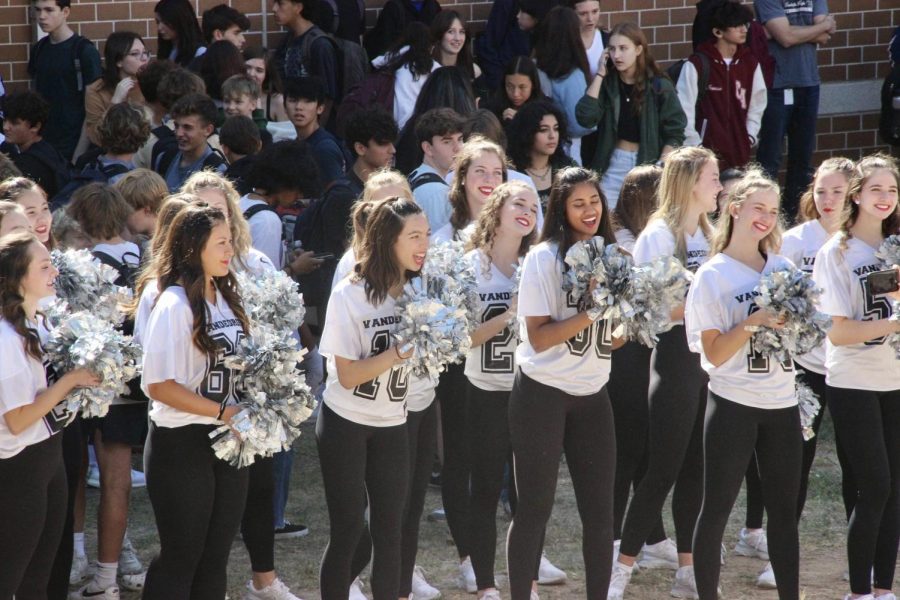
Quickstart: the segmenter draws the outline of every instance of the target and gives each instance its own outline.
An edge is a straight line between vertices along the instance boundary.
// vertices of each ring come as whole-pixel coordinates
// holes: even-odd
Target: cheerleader
[[[704,429],[703,502],[693,538],[697,594],[700,600],[717,600],[720,567],[720,551],[723,533],[752,455],[756,453],[771,533],[769,550],[780,600],[799,600],[799,544],[796,511],[802,456],[802,437],[794,385],[793,362],[782,363],[751,350],[749,327],[780,327],[776,316],[754,305],[755,290],[764,274],[791,266],[788,260],[773,253],[780,245],[779,203],[780,189],[760,171],[751,170],[733,189],[723,209],[711,246],[712,258],[698,269],[687,299],[685,317],[691,349],[700,353],[703,367],[710,377]]]
[[[16,203],[3,200],[0,200],[0,237],[16,231],[31,232],[31,226],[22,208]]]
[[[227,581],[226,567],[232,543],[240,525],[247,493],[248,469],[239,469],[215,457],[208,434],[240,412],[234,388],[233,372],[224,359],[233,354],[241,339],[248,334],[248,323],[230,266],[234,253],[231,234],[223,212],[213,207],[187,206],[175,216],[160,252],[154,258],[160,292],[142,336],[144,353],[142,387],[151,400],[149,429],[144,456],[147,488],[158,529],[161,550],[148,569],[143,596],[147,600],[224,597]]]
[[[643,545],[643,560],[650,565],[677,569],[671,593],[675,598],[692,598],[696,595],[691,554],[692,537],[702,497],[702,435],[704,388],[707,378],[700,365],[699,357],[688,348],[684,330],[682,306],[672,312],[670,330],[659,336],[659,343],[652,353],[649,398],[649,443],[646,473],[635,491],[625,517],[618,560],[614,566],[609,596],[610,600],[621,600],[631,576],[633,566]],[[717,160],[712,152],[704,148],[684,147],[676,150],[667,158],[659,186],[659,207],[637,239],[634,251],[635,263],[642,264],[663,256],[674,256],[693,272],[707,259],[711,229],[706,215],[717,208],[717,196],[721,188]],[[658,523],[663,505],[674,484],[672,510],[676,533],[676,545],[667,539],[651,546],[645,545]]]
[[[41,187],[30,179],[23,177],[13,177],[0,182],[0,200],[15,202],[22,208],[31,226],[31,230],[38,239],[49,251],[55,247],[55,241],[51,232],[52,218],[47,196]]]
[[[60,432],[71,416],[61,403],[74,388],[99,384],[98,379],[85,369],[74,369],[48,386],[48,374],[38,334],[38,305],[41,299],[54,295],[53,281],[58,273],[51,263],[49,252],[35,236],[28,232],[12,232],[0,239],[0,353],[3,357],[0,373],[0,479],[0,525],[4,534],[0,546],[0,598],[45,598],[55,557],[61,540],[66,517],[67,487]]]
[[[629,341],[613,353],[608,389],[617,432],[616,473],[614,512],[614,552],[618,551],[621,540],[623,519],[632,487],[636,489],[646,471],[649,420],[648,393],[650,381],[650,364],[652,349],[637,342]],[[616,241],[622,249],[633,254],[636,239],[646,226],[650,216],[657,208],[657,189],[663,169],[654,165],[644,165],[633,168],[623,181],[620,198],[613,215]],[[647,546],[653,546],[667,539],[661,516],[647,538]],[[652,560],[649,554],[642,562],[642,568],[668,565],[668,561]]]
[[[865,157],[857,165],[849,181],[849,209],[845,210],[839,232],[826,242],[816,256],[813,279],[825,290],[820,299],[820,309],[834,319],[826,348],[826,395],[836,434],[854,477],[857,495],[848,528],[847,543],[851,592],[845,599],[895,598],[891,592],[900,535],[900,376],[900,363],[887,340],[887,335],[900,331],[900,324],[892,319],[892,302],[900,301],[900,292],[876,296],[870,289],[868,275],[885,267],[874,254],[887,235],[897,234],[900,223],[897,206],[900,173],[893,159],[884,154]]]
[[[849,178],[854,168],[853,162],[846,157],[828,158],[818,167],[809,188],[801,198],[797,216],[798,225],[784,233],[780,254],[805,272],[812,274],[816,255],[824,243],[839,229],[846,202]],[[767,538],[763,525],[763,502],[757,463],[754,455],[747,472],[747,516],[746,527],[741,529],[735,549],[736,554],[768,560]],[[824,405],[826,396],[825,371],[825,341],[822,345],[806,354],[794,358],[797,380],[809,387]],[[809,475],[816,451],[818,435],[803,442],[803,457],[796,518],[800,519],[806,499]],[[844,468],[845,457],[839,445],[836,452],[842,466],[844,503],[849,518],[856,490],[848,469]],[[775,578],[769,563],[759,577],[757,584],[761,587],[775,589]],[[814,432],[818,433],[825,411],[820,410],[812,425]]]
[[[521,182],[507,182],[497,187],[488,199],[480,215],[470,241],[471,250],[466,256],[475,271],[480,305],[479,326],[472,334],[472,350],[466,361],[465,371],[468,402],[467,432],[471,459],[470,534],[471,563],[475,574],[479,598],[499,600],[494,574],[495,555],[497,540],[496,519],[497,505],[503,485],[504,472],[510,453],[508,417],[509,397],[515,375],[515,334],[509,323],[515,319],[516,307],[514,275],[517,264],[532,245],[539,201],[533,189]]]
[[[405,284],[422,268],[428,245],[428,223],[420,208],[408,199],[393,198],[381,202],[370,212],[355,274],[341,281],[332,292],[321,341],[321,352],[328,360],[328,377],[316,429],[317,440],[330,525],[330,537],[320,570],[320,592],[323,600],[346,600],[352,582],[364,565],[353,558],[365,526],[364,515],[367,498],[374,553],[371,586],[375,600],[397,600],[400,586],[401,528],[409,482],[409,446],[407,425],[407,392],[411,384],[403,361],[410,356],[391,340],[398,321],[395,304]]]
[[[518,297],[518,317],[524,319],[523,336],[515,357],[518,369],[509,400],[509,427],[518,503],[508,536],[507,547],[511,600],[527,600],[538,595],[532,591],[533,574],[540,556],[543,534],[554,503],[560,455],[565,451],[583,527],[583,550],[587,599],[605,599],[609,585],[612,554],[613,491],[615,462],[615,435],[610,404],[605,385],[609,375],[613,341],[608,321],[593,321],[579,299],[563,291],[566,252],[575,242],[599,235],[608,240],[613,240],[611,221],[596,175],[585,169],[574,167],[561,170],[551,192],[541,243],[529,251],[524,260]]]

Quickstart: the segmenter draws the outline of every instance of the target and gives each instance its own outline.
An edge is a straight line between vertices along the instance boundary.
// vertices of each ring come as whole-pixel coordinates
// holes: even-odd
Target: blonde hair
[[[491,258],[490,254],[497,231],[500,225],[501,211],[508,201],[524,193],[536,194],[532,188],[522,181],[510,181],[501,184],[495,188],[486,200],[483,208],[477,219],[475,228],[466,245],[466,250],[480,249],[486,257],[483,266],[485,275],[489,278]],[[537,236],[536,225],[531,232],[522,238],[518,251],[518,256],[523,257],[534,242]]]
[[[166,182],[160,175],[151,170],[143,168],[138,168],[127,173],[118,180],[113,185],[121,194],[128,204],[135,210],[147,209],[154,214],[158,212],[164,200],[169,194]]]
[[[473,217],[469,213],[469,207],[465,187],[465,181],[471,163],[484,153],[493,153],[499,158],[503,173],[503,181],[507,181],[507,163],[506,154],[501,146],[479,135],[475,135],[467,140],[457,155],[454,164],[454,178],[447,195],[452,209],[450,221],[455,232],[465,228]]]
[[[800,223],[819,219],[821,217],[815,204],[814,190],[818,179],[832,173],[840,173],[844,176],[848,183],[848,192],[845,196],[844,201],[844,207],[849,197],[849,182],[855,168],[855,164],[851,159],[844,157],[833,157],[827,159],[820,164],[815,173],[808,188],[803,194],[800,199],[797,215],[797,222]]]
[[[769,178],[761,168],[754,166],[748,170],[745,174],[731,189],[723,206],[710,245],[710,256],[723,251],[731,241],[734,225],[734,220],[730,209],[733,205],[739,209],[752,194],[762,191],[772,191],[779,200],[781,191],[778,184]],[[783,226],[780,212],[772,229],[759,243],[759,249],[762,254],[776,253],[781,246]]]
[[[20,205],[14,202],[5,200],[0,200],[0,225],[2,225],[3,220],[8,214],[13,213],[19,213],[22,217],[26,217],[24,211]]]
[[[242,268],[247,269],[244,260],[251,247],[252,243],[249,226],[240,209],[239,203],[240,195],[229,180],[215,171],[204,170],[193,173],[185,182],[179,191],[183,194],[196,195],[200,190],[211,189],[221,192],[225,198],[228,209],[226,216],[229,224],[236,260]]]
[[[659,206],[647,222],[657,219],[663,220],[674,236],[676,245],[674,255],[686,265],[687,259],[687,250],[683,222],[689,210],[694,186],[698,183],[702,170],[708,163],[717,161],[714,153],[710,150],[700,147],[682,147],[675,150],[666,158],[658,189]],[[712,234],[712,227],[706,214],[702,212],[699,219],[699,226],[708,240]]]
[[[399,171],[388,168],[382,168],[373,172],[366,181],[364,187],[361,201],[366,202],[370,202],[383,199],[376,197],[379,191],[383,188],[391,186],[396,186],[402,189],[404,198],[413,199],[413,193],[406,178]]]

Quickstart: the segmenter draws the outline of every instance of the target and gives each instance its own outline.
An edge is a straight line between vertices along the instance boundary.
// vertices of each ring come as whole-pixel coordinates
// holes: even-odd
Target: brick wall
[[[819,50],[820,71],[824,82],[880,79],[887,70],[887,44],[894,28],[900,25],[900,2],[896,0],[828,0],[829,8],[838,21],[839,29],[829,45]],[[654,55],[664,62],[687,56],[690,51],[690,30],[695,11],[695,0],[601,0],[605,26],[625,20],[635,21],[647,31]],[[84,1],[74,0],[70,22],[75,30],[97,42],[100,47],[109,32],[116,30],[133,30],[143,35],[151,50],[155,50],[156,38],[152,11],[156,0],[111,0]],[[30,24],[29,0],[0,0],[0,74],[11,89],[25,85],[28,46],[35,38],[35,27]],[[823,157],[839,151],[855,155],[876,148],[877,115],[873,114],[821,117],[818,130],[818,151]],[[230,4],[249,16],[253,28],[248,37],[248,44],[261,43],[265,11],[270,10],[272,0],[229,0]],[[491,5],[490,1],[442,0],[442,6],[456,10],[468,20],[476,32],[487,18]],[[367,21],[373,24],[383,0],[367,0]],[[278,28],[269,14],[267,21],[270,47],[279,39]],[[192,0],[199,13],[222,0]]]

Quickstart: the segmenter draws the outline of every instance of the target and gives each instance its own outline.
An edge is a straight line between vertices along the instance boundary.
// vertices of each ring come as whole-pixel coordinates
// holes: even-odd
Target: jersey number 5
[[[403,367],[394,367],[389,371],[387,392],[391,402],[402,402],[406,397],[409,382],[407,369]],[[355,387],[353,392],[356,396],[370,400],[375,400],[381,385],[380,376],[374,379],[359,385]],[[390,330],[379,330],[372,336],[370,355],[375,356],[387,350],[390,346]]]
[[[870,321],[890,318],[892,311],[891,304],[884,295],[876,296],[872,294],[867,277],[859,280],[862,287],[864,302],[864,313],[863,320]],[[868,346],[880,345],[885,343],[887,337],[884,336],[864,342]]]

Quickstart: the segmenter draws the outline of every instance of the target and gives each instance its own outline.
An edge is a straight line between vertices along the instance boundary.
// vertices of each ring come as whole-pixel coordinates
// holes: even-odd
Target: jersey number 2
[[[514,350],[503,350],[512,342],[513,334],[510,328],[506,327],[500,332],[485,342],[482,348],[482,372],[487,373],[514,373]],[[482,318],[483,323],[506,312],[509,307],[505,304],[491,304],[483,311]]]

